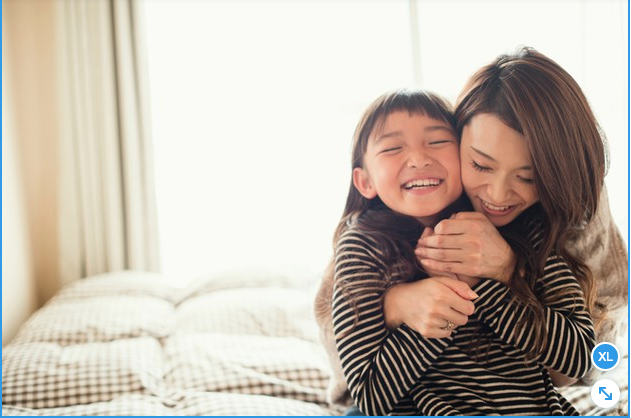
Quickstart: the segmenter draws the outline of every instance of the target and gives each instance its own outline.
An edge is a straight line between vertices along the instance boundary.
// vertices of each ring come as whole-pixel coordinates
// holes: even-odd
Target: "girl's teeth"
[[[423,179],[419,180],[416,180],[409,182],[404,185],[404,188],[409,189],[417,187],[425,187],[436,186],[440,184],[440,180],[436,179]]]

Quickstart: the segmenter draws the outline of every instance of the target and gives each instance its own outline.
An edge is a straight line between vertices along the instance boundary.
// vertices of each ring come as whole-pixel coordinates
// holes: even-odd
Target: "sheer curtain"
[[[60,158],[60,265],[62,281],[67,282],[89,275],[121,269],[158,270],[158,245],[155,209],[151,142],[147,114],[147,98],[143,42],[139,3],[132,0],[66,0],[58,3],[59,57],[59,92],[61,113]]]

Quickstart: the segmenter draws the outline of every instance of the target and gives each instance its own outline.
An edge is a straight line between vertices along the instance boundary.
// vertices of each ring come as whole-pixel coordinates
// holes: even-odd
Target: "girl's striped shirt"
[[[384,265],[381,261],[381,252],[376,244],[351,225],[341,236],[336,249],[335,279],[332,314],[336,343],[344,374],[353,399],[363,413],[373,415],[579,415],[573,406],[557,392],[545,367],[551,368],[567,376],[581,378],[590,368],[590,355],[595,343],[592,319],[586,309],[583,293],[578,282],[563,259],[555,255],[548,258],[543,277],[537,283],[546,295],[563,291],[565,296],[546,307],[545,318],[548,335],[548,351],[536,361],[526,359],[525,353],[531,351],[534,336],[531,328],[518,330],[517,324],[525,309],[512,298],[510,289],[498,281],[483,279],[472,289],[480,296],[474,301],[476,309],[466,325],[458,327],[448,338],[425,338],[405,324],[390,332],[386,327],[382,307]],[[539,235],[534,227],[530,239],[536,242]],[[479,351],[470,350],[474,343]]]

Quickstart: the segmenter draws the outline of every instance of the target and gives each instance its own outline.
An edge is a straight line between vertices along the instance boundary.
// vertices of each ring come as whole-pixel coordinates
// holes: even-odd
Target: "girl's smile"
[[[372,199],[378,196],[390,209],[402,214],[415,217],[424,224],[432,224],[441,211],[459,198],[463,191],[460,179],[460,167],[456,134],[451,126],[445,122],[431,118],[422,114],[411,114],[406,111],[395,111],[388,115],[380,129],[376,129],[369,139],[364,159],[364,167],[354,169],[353,178],[355,186],[364,197]]]
[[[407,182],[403,185],[404,189],[411,191],[417,191],[430,190],[440,185],[444,181],[436,178],[421,178],[413,180]]]

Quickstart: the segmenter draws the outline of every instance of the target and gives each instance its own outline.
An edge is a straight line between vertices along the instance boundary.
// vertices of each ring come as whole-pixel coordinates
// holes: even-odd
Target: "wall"
[[[55,8],[59,6],[57,1],[37,0],[27,1],[3,0],[2,7],[3,46],[2,50],[3,134],[3,260],[2,265],[3,345],[7,343],[24,320],[59,288],[58,268],[57,195],[57,133],[56,76],[54,56],[55,46]]]

